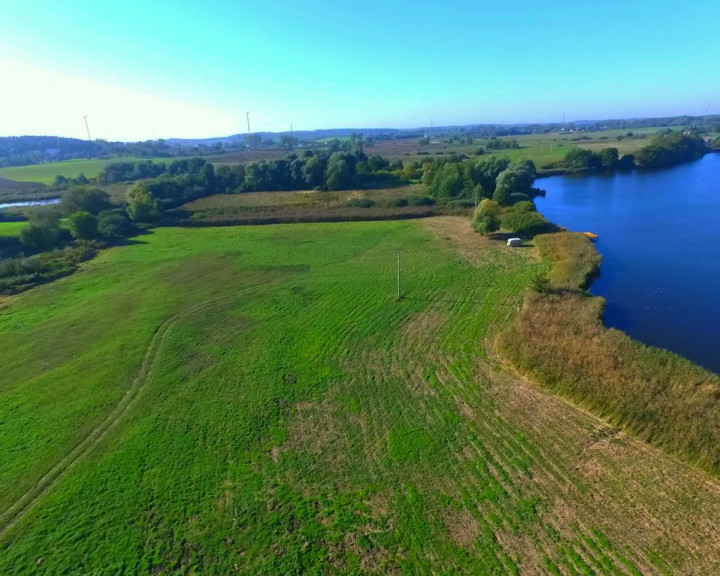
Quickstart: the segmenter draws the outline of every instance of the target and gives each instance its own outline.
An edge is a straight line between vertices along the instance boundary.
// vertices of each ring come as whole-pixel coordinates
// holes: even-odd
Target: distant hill
[[[293,136],[301,140],[319,140],[329,138],[341,138],[348,137],[353,134],[361,134],[365,136],[375,136],[400,137],[408,133],[419,133],[416,129],[411,130],[384,128],[340,128],[338,129],[323,129],[307,131],[263,132],[252,132],[253,137],[259,136],[264,140],[270,139],[275,140],[282,136]],[[244,142],[249,134],[241,133],[234,135],[201,139],[184,139],[174,138],[165,140],[169,144],[189,146],[194,145],[212,145],[218,143]]]
[[[564,123],[538,123],[457,125],[413,128],[409,129],[379,128],[346,128],[275,132],[267,131],[199,139],[186,139],[176,138],[139,142],[110,142],[102,140],[92,141],[52,136],[34,136],[0,137],[0,167],[17,166],[81,158],[103,158],[126,155],[136,157],[165,157],[201,154],[243,148],[252,140],[253,147],[261,142],[265,145],[277,144],[283,136],[293,136],[301,141],[314,141],[335,138],[345,138],[357,133],[376,140],[412,138],[425,136],[442,137],[483,138],[558,132],[562,130],[588,131],[617,130],[629,130],[648,127],[691,128],[701,133],[720,133],[720,115],[598,120],[581,120]]]
[[[82,158],[101,158],[119,155],[129,155],[139,157],[156,157],[171,156],[176,153],[176,149],[161,140],[135,143],[109,142],[102,140],[91,141],[78,139],[53,136],[17,136],[17,137],[0,137],[0,167],[17,166]]]

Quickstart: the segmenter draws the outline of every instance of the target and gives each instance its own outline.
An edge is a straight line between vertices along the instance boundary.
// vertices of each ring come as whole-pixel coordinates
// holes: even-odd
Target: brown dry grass
[[[547,526],[531,536],[502,529],[496,533],[498,540],[520,564],[522,574],[547,574],[541,560],[546,556],[554,560],[565,555],[555,542],[585,534],[586,547],[577,553],[590,563],[610,562],[621,565],[630,558],[642,574],[675,574],[702,575],[720,572],[720,485],[705,473],[646,443],[627,435],[582,407],[541,389],[511,370],[492,368],[501,362],[493,345],[497,331],[490,331],[484,345],[489,358],[475,361],[477,383],[491,394],[500,418],[517,429],[526,439],[535,463],[530,477],[515,480],[525,496],[535,495],[542,504],[538,509],[538,526]],[[568,313],[560,313],[557,307],[541,309],[528,325],[539,334],[533,341],[545,342],[541,335],[548,323],[569,330],[592,329],[592,336],[563,340],[537,354],[552,358],[561,353],[571,360],[577,354],[579,364],[602,372],[612,370],[617,357],[611,354],[598,364],[583,348],[595,345],[609,335],[644,354],[646,350],[616,331],[607,331],[597,320],[602,304],[598,299],[569,295],[537,299],[564,301]],[[423,225],[451,242],[472,262],[486,248],[492,250],[492,241],[479,238],[457,219],[443,217],[423,221]],[[458,413],[480,428],[487,426],[487,413],[468,399],[458,399]],[[515,322],[523,322],[533,305],[528,300]],[[673,356],[669,362],[677,362],[681,374],[690,364]],[[606,540],[621,544],[622,551],[606,549]],[[692,366],[690,372],[702,378],[709,374]]]
[[[670,352],[644,346],[616,330],[607,330],[602,323],[603,300],[581,294],[577,290],[592,271],[595,261],[592,247],[581,235],[563,233],[538,237],[537,241],[543,256],[550,261],[552,286],[575,291],[543,295],[528,293],[521,314],[499,340],[500,350],[518,369],[548,388],[577,402],[614,424],[643,439],[717,474],[720,468],[720,379],[715,375]]]

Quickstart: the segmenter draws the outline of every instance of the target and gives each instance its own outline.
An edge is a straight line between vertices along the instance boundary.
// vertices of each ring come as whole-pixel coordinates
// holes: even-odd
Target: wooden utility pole
[[[397,255],[397,300],[401,300],[401,288],[400,267],[400,252],[398,252]]]

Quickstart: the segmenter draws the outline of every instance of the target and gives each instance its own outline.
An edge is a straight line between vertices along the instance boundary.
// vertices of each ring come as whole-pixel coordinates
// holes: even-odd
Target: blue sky
[[[407,127],[450,124],[528,122],[607,118],[686,114],[720,113],[720,76],[717,72],[720,43],[716,32],[720,1],[698,0],[685,3],[641,0],[489,1],[293,1],[157,0],[152,2],[4,0],[0,25],[0,135],[45,134],[85,137],[82,116],[87,115],[93,137],[130,140],[158,137],[198,137],[224,135],[245,131],[245,112],[250,111],[253,130],[295,130],[334,127]]]

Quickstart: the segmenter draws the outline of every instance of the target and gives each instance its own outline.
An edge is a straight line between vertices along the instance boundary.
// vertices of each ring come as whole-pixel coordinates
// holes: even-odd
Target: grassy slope
[[[108,250],[75,275],[6,301],[0,315],[2,379],[0,385],[0,511],[5,509],[106,416],[131,385],[154,333],[160,334],[142,394],[116,426],[0,542],[0,573],[201,573],[216,574],[359,573],[578,574],[709,573],[718,568],[720,544],[703,520],[720,514],[720,497],[704,476],[620,434],[582,412],[507,376],[486,344],[511,318],[536,268],[526,250],[509,251],[471,234],[465,220],[444,218],[423,222],[280,226],[195,230],[159,229],[130,246]],[[396,250],[403,252],[405,300],[393,301]],[[191,306],[210,301],[207,307],[193,311]]]
[[[68,178],[77,177],[82,173],[89,178],[95,177],[107,164],[122,161],[139,161],[144,159],[129,157],[121,157],[105,159],[82,159],[22,166],[0,168],[0,178],[23,182],[36,182],[51,185],[58,174]],[[168,162],[168,158],[151,158],[155,162]]]

